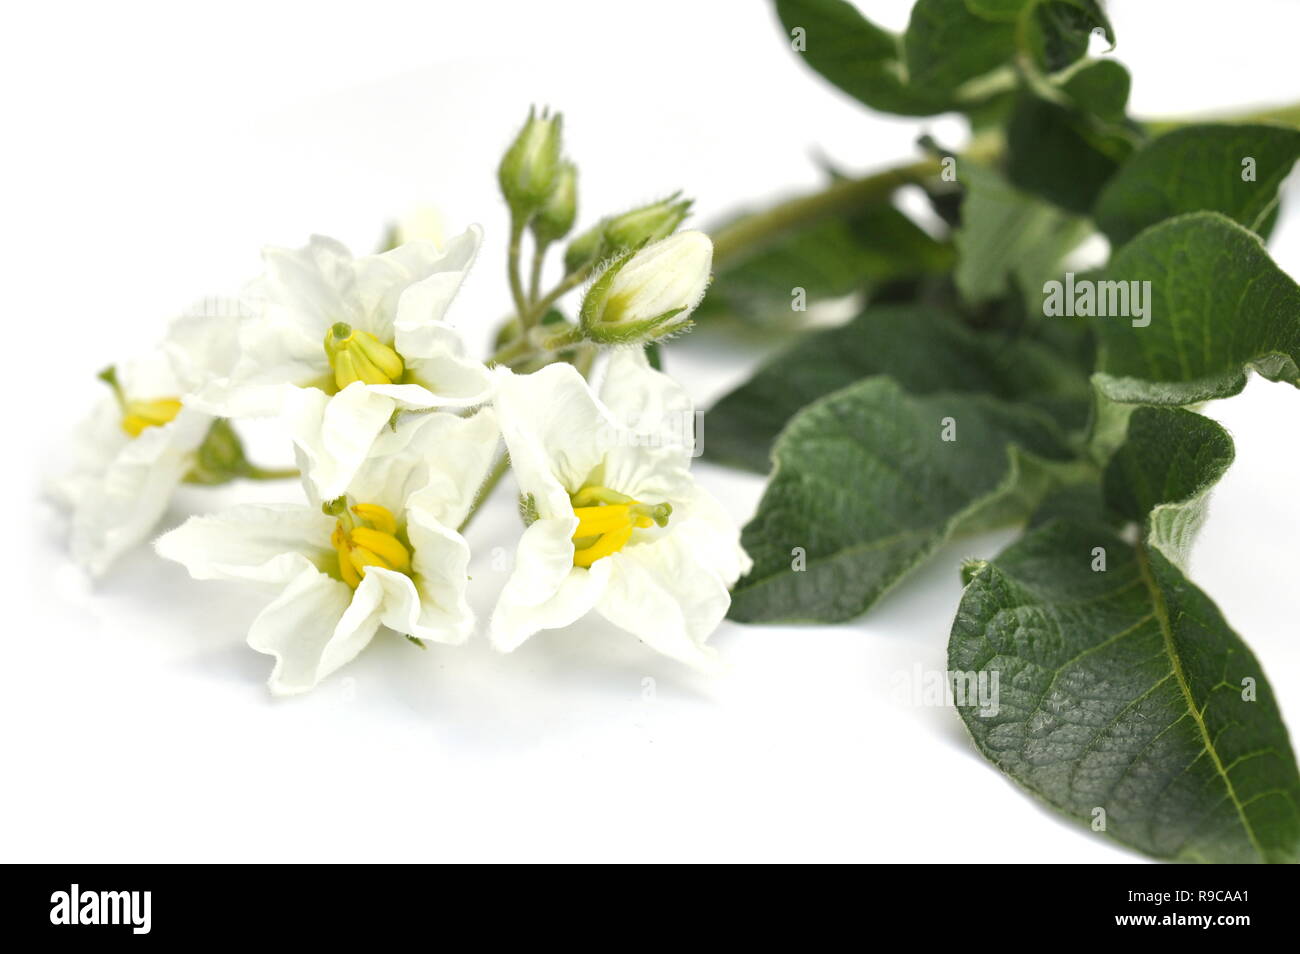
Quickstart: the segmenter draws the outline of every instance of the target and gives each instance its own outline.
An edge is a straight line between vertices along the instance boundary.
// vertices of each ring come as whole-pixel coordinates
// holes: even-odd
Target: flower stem
[[[787,232],[808,226],[830,216],[843,216],[881,201],[902,186],[916,183],[940,172],[939,158],[927,158],[922,160],[862,178],[837,181],[823,190],[791,199],[757,213],[740,218],[718,229],[712,236],[714,248],[713,259],[716,268],[733,262],[757,251]]]
[[[526,316],[529,310],[522,282],[520,265],[522,237],[526,224],[522,217],[512,214],[508,254],[508,278],[515,309],[522,323],[527,326]]]
[[[531,268],[528,295],[528,301],[531,305],[536,302],[540,293],[540,286],[547,245],[542,243],[538,242],[535,248]]]
[[[545,315],[551,306],[563,295],[582,284],[591,273],[595,266],[596,262],[591,262],[566,276],[549,292],[533,304],[531,312],[524,323],[526,327],[530,327],[540,321]]]
[[[486,500],[510,468],[510,459],[508,454],[503,453],[496,462],[480,488],[476,498],[458,529],[458,533],[463,533]]]
[[[249,480],[269,480],[296,479],[302,476],[297,468],[264,468],[249,464],[246,470],[240,475]]]

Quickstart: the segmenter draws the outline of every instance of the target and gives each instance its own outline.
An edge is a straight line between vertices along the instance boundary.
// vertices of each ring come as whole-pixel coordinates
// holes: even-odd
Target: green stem
[[[1197,123],[1276,123],[1292,126],[1300,126],[1300,103],[1292,103],[1240,112],[1223,113],[1201,117],[1163,117],[1140,120],[1141,125],[1149,132],[1156,135],[1181,127]]]
[[[516,313],[526,328],[528,323],[525,319],[529,309],[522,282],[520,267],[522,237],[526,223],[520,216],[512,215],[508,254],[508,279]]]
[[[821,191],[788,200],[758,213],[740,218],[718,229],[712,236],[714,247],[714,267],[721,267],[755,252],[787,232],[806,227],[831,216],[843,216],[882,201],[902,186],[917,183],[940,172],[939,158],[927,158],[920,161],[858,179],[839,180]]]
[[[526,333],[511,340],[497,350],[488,360],[488,364],[497,364],[508,365],[532,352],[533,347]]]
[[[581,285],[591,273],[595,266],[596,262],[590,262],[567,276],[542,298],[534,303],[532,311],[524,323],[526,327],[530,327],[540,321],[555,302],[566,293]]]
[[[296,479],[302,476],[297,468],[264,468],[249,464],[246,470],[240,475],[249,480],[269,480]]]
[[[510,468],[510,459],[508,454],[502,454],[498,459],[482,485],[474,502],[459,527],[457,531],[463,534],[483,504]]]
[[[547,245],[538,241],[535,248],[531,268],[528,295],[528,301],[530,305],[536,302],[540,293],[540,286]]]

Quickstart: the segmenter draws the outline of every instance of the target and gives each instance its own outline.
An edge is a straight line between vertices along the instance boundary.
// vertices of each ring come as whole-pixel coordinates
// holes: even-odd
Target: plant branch
[[[523,324],[527,326],[525,318],[529,311],[522,281],[520,265],[521,253],[521,242],[526,223],[519,215],[512,215],[508,254],[508,278],[516,312]]]
[[[510,468],[510,459],[508,454],[503,453],[497,460],[481,487],[475,500],[457,531],[463,534],[483,504],[488,498]]]

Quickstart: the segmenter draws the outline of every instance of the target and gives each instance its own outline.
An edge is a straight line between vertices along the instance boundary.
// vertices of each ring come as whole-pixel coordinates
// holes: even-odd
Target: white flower
[[[166,509],[177,486],[193,469],[198,451],[213,424],[213,417],[182,403],[180,397],[214,374],[227,373],[234,359],[235,319],[216,317],[184,317],[173,322],[164,343],[152,353],[103,373],[112,390],[74,433],[69,470],[51,482],[49,489],[54,499],[70,511],[70,551],[73,559],[93,576],[101,576],[126,551],[146,539]]]
[[[318,494],[328,499],[340,494],[361,464],[374,439],[397,410],[477,406],[490,398],[491,376],[482,363],[466,358],[460,337],[443,318],[477,253],[482,231],[475,225],[443,247],[428,239],[414,240],[386,253],[355,258],[340,243],[317,235],[301,250],[269,249],[264,252],[265,274],[245,292],[252,315],[242,324],[239,361],[228,377],[211,381],[190,399],[198,407],[230,418],[284,413],[297,449],[307,457]]]
[[[281,593],[257,616],[248,633],[248,645],[277,659],[268,685],[277,695],[304,692],[357,655],[382,627],[418,639],[458,645],[470,635],[475,620],[466,599],[468,544],[456,530],[468,512],[497,448],[496,418],[489,408],[468,417],[442,412],[410,416],[380,436],[341,499],[322,503],[304,479],[310,505],[245,505],[217,515],[195,517],[156,541],[159,554],[183,564],[195,579],[234,579],[276,585]]]
[[[689,472],[689,444],[664,438],[681,432],[693,413],[690,399],[672,379],[650,368],[641,349],[617,351],[610,362],[599,400],[571,364],[554,364],[524,377],[500,369],[496,405],[521,494],[521,510],[536,517],[521,537],[514,571],[503,591],[491,621],[491,641],[499,650],[511,651],[538,630],[567,626],[593,610],[663,654],[704,669],[716,663],[716,654],[706,643],[730,604],[729,587],[750,565],[735,525],[714,498],[695,484]]]
[[[594,341],[607,344],[622,344],[670,334],[682,328],[702,299],[708,286],[712,259],[712,244],[707,235],[698,231],[684,231],[646,246],[635,253],[614,262],[593,284],[583,302],[580,319],[584,333]]]

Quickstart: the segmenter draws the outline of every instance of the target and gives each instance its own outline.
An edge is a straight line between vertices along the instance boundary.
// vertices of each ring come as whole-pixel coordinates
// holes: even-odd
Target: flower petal
[[[475,617],[466,597],[470,549],[462,536],[417,513],[407,527],[413,550],[412,577],[382,568],[368,568],[363,585],[373,577],[383,591],[381,617],[383,624],[396,632],[425,640],[454,645],[463,643],[474,630]]]
[[[83,472],[81,477],[63,487],[77,493],[71,524],[70,548],[74,560],[94,576],[101,576],[122,553],[145,540],[164,512],[175,489],[193,464],[194,453],[205,437],[211,424],[211,417],[184,407],[174,420],[162,426],[146,428],[136,439],[125,441],[99,474]],[[121,421],[100,422],[119,430]]]
[[[410,360],[407,364],[407,380],[411,383],[384,385],[369,385],[372,391],[390,397],[405,407],[417,409],[439,407],[471,407],[485,403],[491,399],[494,386],[493,376],[481,362],[444,352],[429,357]]]
[[[405,256],[411,273],[419,279],[405,286],[391,307],[396,348],[407,359],[430,357],[441,352],[461,355],[463,349],[459,338],[443,318],[475,260],[482,238],[482,228],[472,224],[466,231],[452,239],[441,250],[430,240],[411,242],[387,254],[394,256]]]
[[[296,694],[309,690],[325,677],[355,657],[370,641],[379,625],[378,616],[362,606],[352,619],[347,618],[356,602],[348,585],[305,565],[288,583],[283,592],[259,614],[250,628],[247,642],[253,649],[274,656],[276,662],[268,684],[276,695]]]
[[[656,651],[707,672],[718,669],[720,664],[716,651],[705,644],[724,617],[731,601],[727,586],[715,569],[700,560],[686,543],[687,536],[672,532],[653,542],[629,547],[601,562],[610,564],[609,582],[596,609],[611,623],[632,633]]]
[[[355,382],[331,397],[314,388],[293,389],[286,398],[284,415],[294,442],[305,465],[305,475],[321,499],[329,500],[343,494],[368,455],[376,438],[388,422],[396,407],[392,399],[376,393],[361,382]]]
[[[506,369],[498,369],[496,405],[513,470],[522,493],[533,495],[541,517],[571,517],[572,509],[568,494],[581,488],[594,469],[603,462],[612,423],[577,370],[571,364],[553,364],[527,375],[517,375]]]
[[[236,507],[218,514],[192,517],[179,527],[165,534],[155,542],[155,549],[162,557],[181,563],[195,579],[235,579],[269,583],[285,582],[298,576],[304,568],[325,565],[333,554],[328,540],[336,522],[316,508],[291,504],[250,505]]]
[[[578,520],[572,517],[567,519],[540,519],[526,529],[517,548],[515,569],[503,589],[491,619],[490,636],[493,646],[503,652],[512,651],[533,634],[541,630],[567,626],[584,616],[594,607],[604,591],[609,574],[609,561],[599,561],[589,569],[574,567],[572,535]]]
[[[422,486],[406,498],[407,511],[419,510],[447,528],[458,528],[465,519],[498,453],[499,435],[496,414],[489,408],[484,408],[469,417],[440,413],[421,415],[422,425],[412,445],[413,452],[421,454],[426,466]]]

